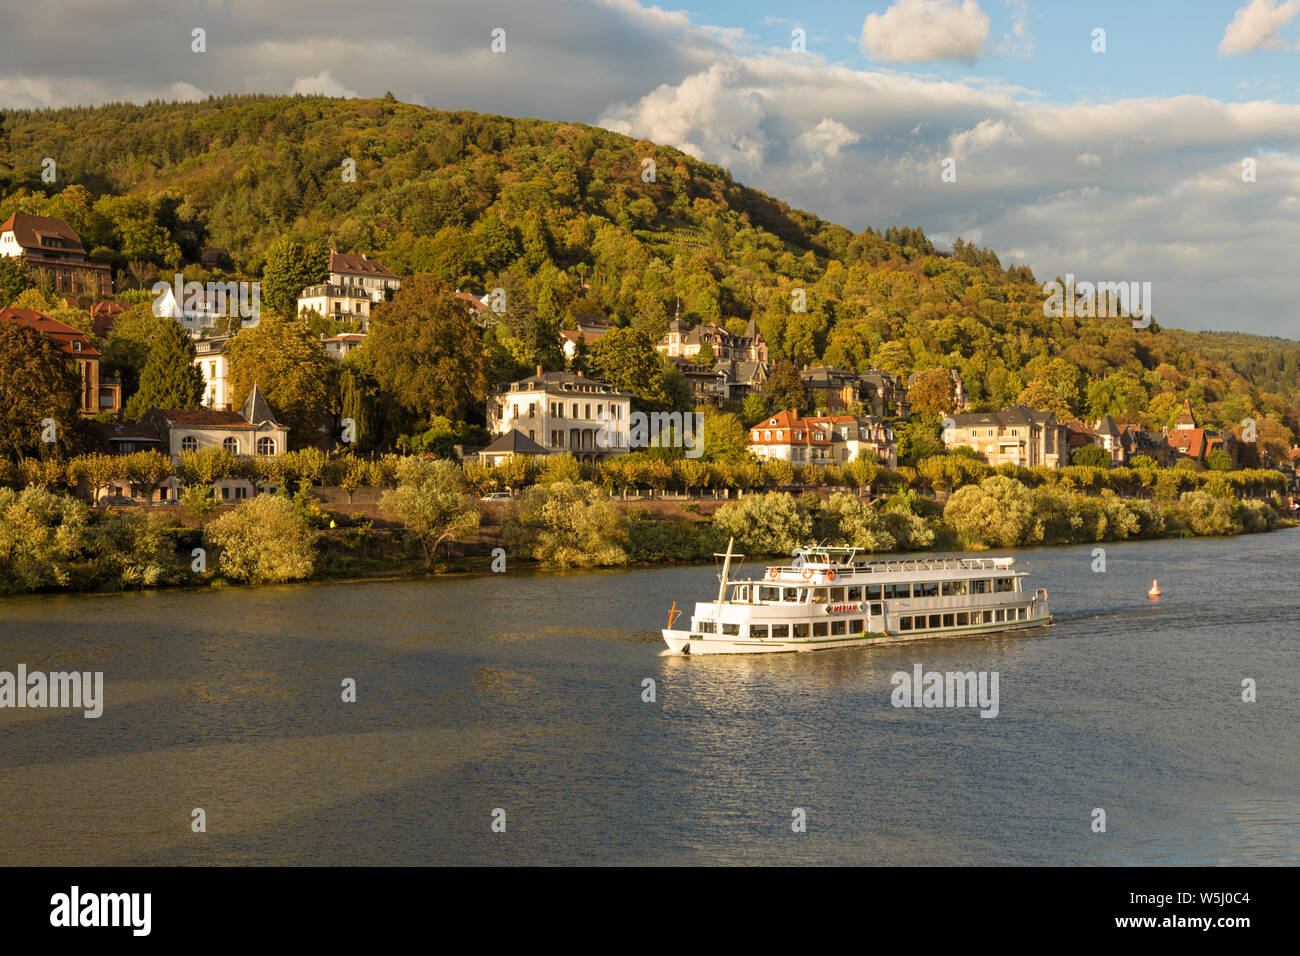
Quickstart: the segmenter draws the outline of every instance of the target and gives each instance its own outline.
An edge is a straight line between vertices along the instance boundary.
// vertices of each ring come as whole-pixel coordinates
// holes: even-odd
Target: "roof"
[[[76,357],[95,358],[100,357],[100,353],[92,347],[89,341],[83,333],[72,327],[33,310],[8,307],[0,311],[0,320],[34,329],[52,339],[59,350]]]
[[[105,339],[115,324],[115,319],[126,311],[126,306],[122,303],[111,300],[102,300],[93,304],[90,311],[94,329],[96,335]]]
[[[547,450],[531,439],[521,433],[516,429],[512,429],[500,436],[488,446],[480,451],[479,455],[490,454],[509,454],[542,455],[548,454]]]
[[[145,421],[137,423],[112,423],[90,422],[90,427],[98,433],[103,441],[110,443],[124,441],[152,441],[161,443],[162,439],[157,430],[152,423]]]
[[[767,417],[750,428],[750,445],[828,445],[832,443],[833,431],[824,420],[812,419],[802,419],[793,410],[786,410]],[[778,433],[769,438],[764,437],[763,433],[774,431]],[[816,437],[816,430],[820,430],[822,437]]]
[[[25,249],[55,249],[81,253],[85,251],[77,234],[63,220],[56,217],[39,216],[22,213],[13,213],[0,227],[0,233],[12,231],[19,245]],[[50,239],[62,240],[58,245],[48,244]]]
[[[330,342],[343,341],[358,342],[363,341],[366,337],[365,333],[341,333],[332,337],[322,338],[322,342]]]
[[[486,303],[479,298],[469,293],[457,290],[452,294],[457,298],[463,300],[477,311],[480,312],[488,311],[489,307]]]
[[[397,276],[377,260],[371,258],[364,254],[354,254],[331,252],[328,269],[331,273],[368,275],[376,277],[396,279]]]
[[[276,414],[257,384],[255,383],[244,402],[240,413],[243,419],[252,424],[257,425],[265,423],[278,424]]]
[[[566,372],[543,372],[518,381],[511,384],[508,390],[498,392],[497,394],[507,394],[511,391],[552,390],[558,393],[570,393],[571,389],[564,386],[580,385],[593,388],[603,394],[630,397],[630,393],[622,392],[612,385],[578,374]]]
[[[1055,414],[1049,411],[1034,410],[1022,405],[1013,405],[996,412],[984,412],[960,413],[952,416],[955,428],[989,425],[1009,426],[1037,424],[1041,425],[1058,424]]]
[[[1192,429],[1178,429],[1169,433],[1167,440],[1169,446],[1180,452],[1196,458],[1202,458],[1207,450],[1207,442],[1205,429],[1200,428]]]
[[[186,427],[250,428],[254,427],[240,412],[209,409],[167,409],[158,411],[169,424]]]
[[[596,341],[605,334],[605,330],[572,330],[562,329],[559,333],[560,337],[563,342],[576,342],[580,335],[585,343],[590,344]]]

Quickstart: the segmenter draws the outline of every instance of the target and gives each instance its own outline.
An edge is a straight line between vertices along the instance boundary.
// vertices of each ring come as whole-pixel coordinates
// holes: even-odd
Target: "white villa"
[[[504,436],[514,429],[549,453],[570,452],[581,460],[593,462],[628,451],[632,396],[610,385],[584,377],[581,373],[543,372],[539,365],[535,375],[489,395],[487,402],[488,426],[493,435]]]
[[[143,419],[152,425],[162,439],[165,450],[178,462],[183,451],[194,451],[210,447],[221,447],[233,454],[249,456],[274,456],[287,452],[288,428],[277,421],[275,413],[258,386],[254,385],[239,412],[213,409],[151,409]]]
[[[364,254],[357,255],[331,252],[326,282],[305,288],[298,300],[298,311],[312,309],[325,316],[340,320],[358,321],[363,332],[368,330],[368,324],[374,305],[384,301],[400,288],[400,279],[379,261]]]
[[[192,361],[200,370],[203,376],[205,387],[202,403],[206,408],[225,411],[231,410],[227,387],[229,365],[227,353],[229,336],[218,336],[213,338],[199,339],[195,341],[196,358]]]

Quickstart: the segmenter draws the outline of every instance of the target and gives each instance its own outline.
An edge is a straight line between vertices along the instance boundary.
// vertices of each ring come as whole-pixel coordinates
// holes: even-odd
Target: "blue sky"
[[[48,0],[0,8],[0,108],[195,99],[225,92],[376,97],[390,90],[404,103],[587,123],[676,148],[728,169],[737,180],[852,229],[920,226],[942,247],[958,237],[995,249],[1004,264],[1028,264],[1042,280],[1072,272],[1079,280],[1152,282],[1156,321],[1181,328],[1240,330],[1300,339],[1300,309],[1288,266],[1300,244],[1300,0],[1069,3],[1052,0],[889,0],[858,4],[813,0],[690,0],[682,6],[620,0],[402,0],[192,0]],[[197,25],[207,29],[207,52],[192,52],[190,34]],[[490,50],[490,32],[499,27],[509,36],[505,52]],[[807,50],[791,51],[791,28],[806,30]],[[1106,29],[1106,53],[1092,52],[1092,30]],[[939,177],[947,161],[955,163],[956,181]]]
[[[1107,101],[1127,97],[1200,94],[1223,100],[1271,99],[1294,104],[1300,94],[1300,67],[1294,50],[1263,49],[1223,58],[1216,51],[1240,2],[1146,0],[1012,3],[986,0],[978,5],[989,18],[993,52],[973,64],[953,61],[911,65],[910,69],[947,79],[983,77],[1021,86],[1054,101]],[[864,19],[868,13],[883,13],[891,3],[851,3],[811,0],[793,3],[768,0],[693,0],[682,7],[699,23],[744,29],[760,47],[789,47],[793,26],[806,30],[809,51],[855,67],[900,68],[895,64],[865,56],[859,48]],[[1025,57],[1025,41],[998,45],[1001,38],[1015,39],[1015,22],[1024,23],[1033,52]],[[1107,55],[1092,52],[1092,30],[1106,29]],[[1300,17],[1278,31],[1295,45],[1300,39]]]

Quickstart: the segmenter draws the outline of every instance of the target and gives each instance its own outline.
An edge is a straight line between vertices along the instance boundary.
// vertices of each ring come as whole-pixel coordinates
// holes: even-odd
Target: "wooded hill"
[[[392,101],[247,96],[204,101],[12,112],[6,118],[8,145],[0,139],[0,220],[16,209],[66,218],[97,258],[112,262],[134,286],[150,265],[164,274],[196,261],[201,246],[224,247],[240,276],[259,277],[268,245],[279,236],[377,256],[398,274],[432,273],[466,290],[525,285],[541,342],[576,313],[600,312],[658,338],[678,308],[683,319],[724,323],[738,329],[755,316],[775,357],[856,369],[880,367],[902,374],[944,366],[960,370],[975,408],[995,408],[1018,401],[1090,419],[1106,413],[1155,428],[1172,421],[1186,396],[1207,424],[1231,427],[1250,415],[1279,447],[1300,433],[1300,343],[1256,336],[1178,332],[1179,315],[1159,315],[1150,329],[1133,329],[1125,319],[1046,318],[1041,283],[1025,266],[1004,267],[994,252],[958,241],[951,252],[937,252],[919,227],[854,232],[735,182],[727,171],[674,150],[586,125],[427,109]],[[555,364],[554,350],[524,347],[517,358]],[[42,160],[57,162],[57,183],[41,182]],[[805,290],[806,312],[791,311],[794,289]],[[203,278],[191,264],[186,278]]]

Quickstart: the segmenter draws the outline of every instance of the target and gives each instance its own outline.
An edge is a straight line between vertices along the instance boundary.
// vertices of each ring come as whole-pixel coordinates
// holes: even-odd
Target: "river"
[[[1105,545],[1106,572],[1094,572],[1091,546],[1018,551],[1017,561],[1050,594],[1056,625],[1012,634],[762,657],[668,658],[658,634],[673,599],[688,606],[717,592],[713,568],[694,567],[89,595],[46,595],[0,599],[0,669],[103,671],[105,710],[98,720],[70,710],[0,709],[0,864],[1146,864],[1300,864],[1299,529],[1265,535]],[[927,670],[999,672],[1000,714],[987,720],[974,709],[895,709],[890,677],[919,663]],[[1241,701],[1245,678],[1257,681],[1258,701]],[[343,679],[356,680],[356,703],[342,701]],[[1106,832],[1092,832],[1094,807],[1106,812]],[[203,809],[207,832],[192,831],[193,809]],[[1145,595],[1153,577],[1165,592],[1157,603]],[[643,679],[654,679],[655,702],[643,701]],[[496,809],[504,811],[504,833],[491,829]],[[806,832],[794,832],[796,807],[805,814]]]

